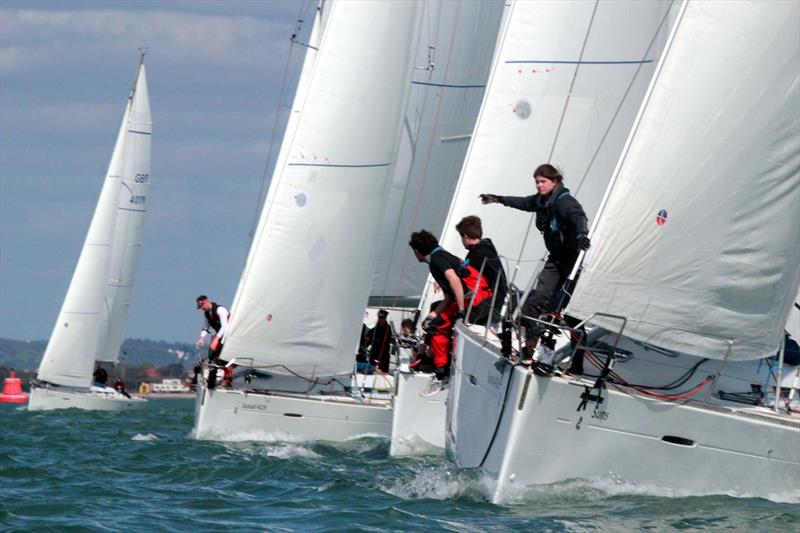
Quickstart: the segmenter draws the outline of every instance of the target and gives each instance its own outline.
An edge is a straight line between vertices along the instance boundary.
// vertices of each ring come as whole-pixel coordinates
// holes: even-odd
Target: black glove
[[[465,317],[465,313],[463,310],[459,310],[454,314],[452,319],[454,323],[459,320],[463,320]]]
[[[578,235],[577,238],[577,243],[580,249],[584,250],[588,250],[591,246],[591,242],[587,235],[583,234],[584,235]]]
[[[500,197],[496,195],[490,194],[480,194],[479,196],[483,204],[500,203]]]

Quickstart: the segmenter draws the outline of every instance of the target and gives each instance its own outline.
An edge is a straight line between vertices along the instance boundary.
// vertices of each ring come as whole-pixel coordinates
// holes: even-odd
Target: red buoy
[[[12,369],[10,377],[9,377],[4,380],[3,391],[0,395],[0,403],[26,403],[28,400],[28,394],[22,392],[21,380],[16,377],[16,373]]]

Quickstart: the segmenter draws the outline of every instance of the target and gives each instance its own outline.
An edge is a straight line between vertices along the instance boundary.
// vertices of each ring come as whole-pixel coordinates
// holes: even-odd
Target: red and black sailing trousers
[[[429,328],[431,335],[429,343],[435,368],[449,367],[451,361],[452,343],[452,332],[454,324],[453,318],[458,312],[458,302],[453,301],[431,321]],[[483,301],[491,301],[492,291],[484,277],[479,277],[479,271],[467,265],[468,276],[461,278],[465,291],[465,304],[468,308],[474,293],[474,301],[472,301],[472,308],[477,309]]]

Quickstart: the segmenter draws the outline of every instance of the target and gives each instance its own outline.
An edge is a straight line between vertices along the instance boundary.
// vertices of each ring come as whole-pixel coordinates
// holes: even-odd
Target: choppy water
[[[185,531],[423,531],[606,531],[663,530],[796,531],[800,529],[800,504],[721,496],[677,497],[618,484],[612,480],[572,481],[531,489],[505,507],[488,503],[489,484],[476,472],[458,470],[442,458],[389,460],[386,440],[368,437],[339,445],[320,443],[213,443],[190,439],[193,413],[191,400],[152,400],[146,410],[121,414],[69,411],[34,413],[8,405],[0,407],[0,530]]]

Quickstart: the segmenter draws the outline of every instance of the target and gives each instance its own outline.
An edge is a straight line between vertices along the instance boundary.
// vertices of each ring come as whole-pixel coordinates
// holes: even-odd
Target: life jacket
[[[555,197],[551,197],[544,201],[541,196],[537,196],[536,203],[536,214],[537,212],[536,223],[537,229],[544,234],[561,234],[561,229],[559,226],[557,218],[557,206],[560,200],[570,194],[569,190],[564,189],[560,186],[559,190],[554,191]]]
[[[464,289],[466,304],[471,299],[473,294],[475,294],[475,299],[472,305],[477,305],[486,298],[492,296],[492,290],[489,285],[485,275],[481,275],[479,270],[470,265],[466,264],[463,267],[464,276],[459,275],[461,279]]]
[[[471,299],[473,292],[476,292],[475,304],[479,303],[487,294],[491,295],[491,291],[485,276],[480,276],[480,272],[466,262],[460,261],[459,267],[454,269],[461,281],[465,299]],[[437,246],[430,254],[431,257],[438,252],[443,251],[442,246]]]
[[[212,302],[212,308],[209,310],[204,312],[205,317],[211,327],[218,333],[221,328],[221,322],[219,318],[217,310],[219,306],[216,302]]]

